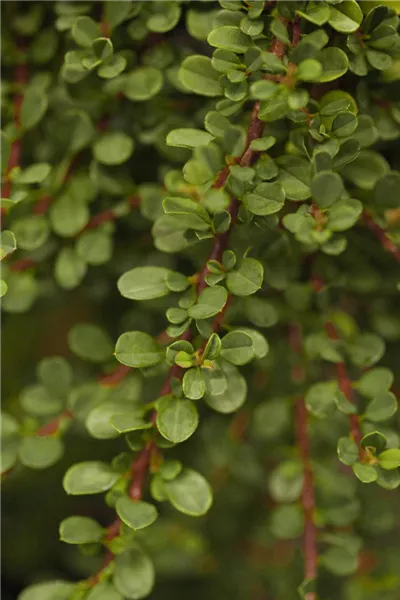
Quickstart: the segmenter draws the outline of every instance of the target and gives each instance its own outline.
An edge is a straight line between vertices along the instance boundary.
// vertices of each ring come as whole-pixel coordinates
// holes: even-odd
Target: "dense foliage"
[[[2,282],[4,387],[2,425],[5,577],[25,585],[19,600],[112,600],[154,598],[277,600],[397,600],[400,596],[399,510],[400,442],[394,379],[400,348],[399,272],[400,212],[400,47],[398,2],[223,0],[219,1],[2,2]],[[60,543],[52,543],[54,522],[46,522],[46,512],[58,519]],[[49,477],[36,472],[49,467]]]

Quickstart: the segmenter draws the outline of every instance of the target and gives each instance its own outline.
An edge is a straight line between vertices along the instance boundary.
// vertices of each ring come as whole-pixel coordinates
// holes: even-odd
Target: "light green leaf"
[[[65,519],[60,523],[59,532],[60,540],[70,544],[79,544],[94,543],[100,541],[104,534],[104,528],[91,518],[79,516],[72,516]]]
[[[371,399],[363,416],[367,419],[374,422],[378,422],[386,420],[392,417],[397,410],[397,400],[393,393],[389,392],[380,392]]]
[[[169,132],[166,138],[167,145],[171,146],[189,148],[188,149],[206,146],[216,138],[206,131],[195,129],[185,128],[183,129],[175,129]]]
[[[174,480],[165,482],[165,488],[168,498],[171,503],[178,511],[191,516],[201,516],[207,513],[211,506],[213,500],[211,487],[203,476],[196,472],[190,469],[184,469]]]
[[[94,143],[93,148],[94,157],[101,163],[107,165],[118,165],[127,161],[130,157],[134,149],[134,143],[131,137],[122,132],[107,132],[102,134]]]
[[[153,424],[149,421],[145,421],[141,412],[137,414],[130,412],[131,413],[126,412],[128,413],[114,414],[110,421],[112,426],[120,433],[124,433],[132,431],[148,429],[152,428]]]
[[[185,372],[182,382],[182,387],[184,395],[188,398],[192,400],[197,400],[203,397],[206,390],[206,385],[204,377],[201,369],[197,368],[191,368]]]
[[[356,388],[360,393],[368,398],[372,398],[380,393],[389,391],[393,383],[394,377],[392,372],[388,369],[384,367],[376,367],[363,374],[356,384]]]
[[[138,68],[130,73],[125,77],[122,89],[127,98],[136,102],[143,102],[153,97],[159,93],[163,85],[163,79],[162,72],[157,68],[150,66]]]
[[[87,266],[84,260],[78,256],[73,248],[66,247],[62,248],[57,257],[55,265],[54,274],[56,282],[63,288],[69,290],[78,286],[84,278],[87,271]]]
[[[356,462],[359,458],[359,452],[358,447],[356,443],[352,438],[348,437],[341,437],[338,442],[337,450],[340,461],[346,465],[350,466]]]
[[[336,30],[342,33],[351,33],[356,31],[359,27],[363,19],[363,14],[357,2],[353,0],[344,0],[342,3],[330,7],[330,13],[329,24]]]
[[[166,283],[167,277],[173,273],[168,268],[152,266],[145,266],[143,267],[137,267],[126,272],[119,278],[117,285],[122,296],[134,300],[142,301],[161,297],[167,295],[170,291]]]
[[[82,16],[77,19],[71,31],[73,38],[77,44],[85,48],[90,48],[92,44],[95,39],[100,37],[101,33],[99,25],[94,20],[87,16]]]
[[[21,127],[25,130],[29,130],[36,126],[43,117],[47,110],[48,104],[48,100],[46,95],[41,88],[30,86],[24,92],[21,108]]]
[[[116,501],[115,509],[120,519],[129,527],[136,531],[147,527],[153,523],[157,518],[158,514],[156,508],[150,503],[142,501],[134,501],[126,496],[122,496]]]
[[[197,409],[194,403],[188,400],[165,397],[160,404],[157,413],[157,427],[162,436],[174,443],[181,443],[190,437],[197,428],[199,419]]]
[[[213,287],[204,289],[200,294],[195,305],[188,308],[188,315],[195,319],[207,319],[217,314],[222,310],[226,303],[228,295],[227,290],[221,286],[218,285]]]
[[[233,364],[239,366],[243,365],[251,361],[255,355],[252,337],[243,331],[231,331],[222,338],[222,343],[221,354],[224,359]]]
[[[379,456],[379,464],[383,469],[390,470],[400,467],[400,449],[395,448],[391,448],[383,451]]]
[[[242,32],[239,27],[231,26],[221,26],[223,27],[218,27],[212,30],[208,36],[207,40],[210,45],[218,48],[240,54],[244,52],[253,45],[253,41],[251,37]]]
[[[263,216],[273,214],[281,210],[284,205],[285,199],[285,195],[281,184],[277,182],[271,183],[261,183],[256,186],[252,192],[245,194],[244,198],[244,202],[247,207],[253,214]]]
[[[99,461],[88,461],[75,464],[69,468],[63,479],[63,486],[66,493],[72,495],[76,495],[95,494],[104,492],[110,489],[118,479],[119,475],[110,466],[103,462]]]
[[[374,465],[357,462],[357,463],[353,464],[352,467],[354,473],[359,480],[364,483],[371,483],[377,480],[378,474],[376,469]]]
[[[18,452],[21,463],[28,467],[35,469],[40,469],[47,468],[56,463],[61,457],[63,455],[64,449],[62,442],[59,438],[53,437],[48,437],[30,436],[24,438],[20,444]]]
[[[255,293],[261,288],[263,280],[263,272],[264,272],[262,264],[257,260],[250,258],[244,258],[238,270],[229,272],[227,278],[227,287],[232,294],[239,296],[247,296]]]
[[[143,332],[137,331],[123,333],[118,339],[115,349],[115,356],[121,363],[131,367],[142,368],[152,366],[160,362],[163,358],[164,354],[154,339],[149,335]]]
[[[200,95],[213,97],[222,95],[222,89],[219,80],[220,75],[213,67],[209,57],[200,55],[193,55],[184,59],[179,70],[179,78],[182,84],[189,90]]]
[[[18,600],[69,600],[75,588],[75,584],[58,580],[54,581],[49,581],[42,583],[37,583],[28,587],[18,596]]]
[[[99,327],[95,325],[87,323],[81,323],[73,326],[68,334],[68,344],[71,350],[78,356],[83,359],[96,363],[101,363],[111,358],[113,348],[111,340],[105,331]]]
[[[118,592],[122,594],[124,598],[131,600],[139,600],[148,596],[153,588],[155,576],[153,564],[148,556],[138,547],[134,547],[117,556],[115,562],[115,570],[113,576],[113,582]]]

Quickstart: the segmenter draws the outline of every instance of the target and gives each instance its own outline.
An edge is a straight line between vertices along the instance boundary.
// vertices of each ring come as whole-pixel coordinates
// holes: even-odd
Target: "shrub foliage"
[[[398,141],[400,135],[398,2],[221,0],[217,2],[3,2],[2,260],[2,305],[5,323],[56,305],[81,304],[66,335],[69,352],[41,355],[34,377],[22,375],[18,403],[5,398],[2,422],[2,465],[6,489],[30,471],[65,464],[62,485],[67,496],[104,495],[105,509],[72,501],[72,512],[58,526],[61,542],[78,546],[65,555],[65,579],[37,578],[21,593],[20,600],[105,600],[186,597],[181,581],[198,581],[191,592],[194,598],[302,599],[395,600],[400,593],[398,542],[389,532],[398,524],[399,438],[394,377],[399,348],[400,183]],[[97,441],[88,450],[87,437]]]

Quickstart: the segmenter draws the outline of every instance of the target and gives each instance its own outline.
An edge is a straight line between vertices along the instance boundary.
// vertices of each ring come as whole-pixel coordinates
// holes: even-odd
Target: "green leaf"
[[[2,299],[2,307],[6,312],[15,313],[22,313],[28,310],[32,305],[38,296],[39,290],[38,284],[34,277],[31,273],[13,273],[7,280],[7,284],[8,288],[6,296]]]
[[[70,600],[72,594],[76,584],[62,581],[46,581],[48,582],[34,584],[28,587],[18,596],[18,600]]]
[[[189,400],[177,399],[170,397],[165,397],[160,404],[157,413],[157,427],[162,436],[174,443],[181,443],[190,437],[197,428],[199,419],[197,409],[194,403]]]
[[[150,503],[142,501],[134,501],[126,496],[122,496],[116,501],[115,509],[120,519],[129,527],[136,531],[147,527],[153,523],[157,518],[158,514],[156,508]]]
[[[88,517],[76,516],[72,516],[65,519],[60,523],[59,532],[60,540],[70,544],[79,544],[94,543],[100,541],[104,534],[104,528],[99,525],[96,521]]]
[[[212,360],[216,359],[220,355],[221,349],[221,342],[220,338],[216,333],[212,333],[207,343],[203,353],[203,360],[207,359]]]
[[[345,0],[339,4],[330,7],[330,13],[329,24],[336,30],[342,33],[351,33],[356,31],[359,27],[363,19],[363,13],[355,0]]]
[[[389,165],[383,156],[371,150],[363,150],[354,161],[344,167],[341,174],[353,184],[363,190],[373,190],[378,180],[382,178],[389,170]]]
[[[373,448],[376,452],[380,452],[385,449],[387,443],[387,439],[382,433],[378,431],[374,431],[362,437],[361,442],[361,446],[364,448]]]
[[[285,461],[273,470],[269,478],[268,488],[271,496],[276,502],[283,503],[289,503],[298,499],[301,493],[303,484],[303,474],[300,463],[296,461]]]
[[[319,172],[313,179],[311,185],[311,193],[319,207],[324,208],[328,208],[340,199],[345,192],[342,180],[339,174],[332,172]]]
[[[7,255],[8,255],[15,251],[17,247],[17,244],[15,236],[13,232],[9,230],[4,230],[1,235],[1,253],[0,257],[2,261]]]
[[[84,600],[123,600],[123,597],[117,591],[112,584],[107,581],[102,581],[93,586]],[[118,3],[128,4],[124,1],[122,2],[114,1],[114,0],[106,3],[115,4],[113,3],[120,4]]]
[[[138,68],[131,72],[125,77],[122,88],[125,96],[129,99],[136,102],[143,102],[157,95],[163,87],[163,79],[162,72],[157,68],[150,66]]]
[[[20,427],[18,422],[13,416],[3,412],[1,414],[1,439],[5,439],[13,436],[19,432]]]
[[[50,209],[50,221],[55,232],[62,237],[73,237],[82,230],[89,220],[90,215],[88,206],[82,197],[75,195],[65,193],[54,201]]]
[[[127,161],[133,153],[134,147],[134,143],[131,137],[122,132],[107,132],[102,134],[94,143],[93,148],[94,157],[101,163],[107,165],[118,165]]]
[[[274,440],[278,439],[290,424],[290,408],[287,401],[282,398],[275,398],[262,402],[256,406],[253,414],[251,431],[253,432],[257,439]]]
[[[228,295],[227,290],[221,286],[217,286],[206,288],[200,293],[196,304],[188,308],[188,313],[191,318],[198,319],[207,319],[217,314],[222,310],[226,303]]]
[[[356,366],[364,368],[371,366],[380,360],[384,354],[385,350],[385,343],[378,335],[371,333],[365,333],[358,336],[354,342],[348,346],[348,352],[351,360]]]
[[[390,418],[394,415],[397,410],[397,402],[396,398],[393,393],[389,392],[380,392],[370,401],[364,414],[364,417],[369,420],[374,422],[378,422],[386,420]]]
[[[137,331],[123,333],[118,339],[115,348],[115,355],[118,361],[130,367],[141,368],[152,366],[160,362],[163,358],[164,354],[154,339],[149,335],[143,332]]]
[[[328,220],[327,227],[333,231],[343,231],[353,227],[362,213],[363,207],[362,203],[356,199],[348,199],[344,200],[340,200],[334,203],[330,208],[328,215]]]
[[[113,582],[118,592],[122,594],[124,598],[131,600],[139,600],[148,596],[153,588],[155,576],[153,564],[148,556],[138,547],[134,547],[127,550],[116,557],[115,564],[115,570],[113,576]]]
[[[124,70],[127,64],[127,60],[124,56],[116,54],[118,55],[113,55],[108,59],[102,63],[99,67],[97,72],[99,76],[105,79],[111,79],[121,74]]]
[[[377,480],[378,474],[376,469],[374,465],[368,464],[363,464],[358,462],[354,464],[353,463],[352,468],[354,473],[359,480],[364,483],[371,483]]]
[[[153,5],[151,14],[147,21],[147,26],[150,31],[161,33],[169,31],[176,26],[180,18],[181,12],[181,8],[179,4],[174,2],[162,3]]]
[[[397,208],[398,204],[398,191],[400,184],[400,173],[396,172],[391,172],[386,175],[377,181],[374,190],[374,201],[377,207],[393,208]]]
[[[179,219],[178,224],[183,228],[187,229],[189,228],[200,231],[207,231],[210,227],[210,217],[207,211],[203,206],[192,200],[187,198],[168,197],[163,200],[163,207],[166,214],[173,216]],[[175,227],[177,226],[177,222],[175,220]]]
[[[63,479],[63,486],[66,493],[70,495],[81,495],[102,493],[110,489],[118,479],[119,474],[113,470],[110,466],[103,462],[99,461],[88,461],[75,464],[69,468]]]
[[[302,535],[304,524],[304,517],[301,508],[296,505],[282,505],[272,510],[270,525],[270,529],[274,537],[278,539],[295,539]]]
[[[40,183],[45,180],[50,173],[51,169],[51,165],[47,163],[37,163],[31,165],[25,169],[13,176],[13,180],[19,184],[29,184]]]
[[[185,372],[182,382],[182,387],[184,395],[188,398],[192,400],[197,400],[203,397],[206,390],[206,384],[202,372],[199,368],[191,368]]]
[[[115,414],[111,417],[110,424],[120,433],[128,433],[126,432],[148,429],[153,428],[153,424],[151,422],[145,421],[141,413],[135,414],[131,412],[130,413],[126,412],[128,413]]]
[[[346,465],[350,466],[354,464],[359,458],[359,452],[358,447],[356,443],[352,438],[348,437],[341,437],[338,442],[337,450],[340,461]]]
[[[100,230],[98,231],[88,231],[82,234],[79,238],[76,245],[76,252],[79,257],[89,265],[99,265],[107,263],[111,260],[112,252],[112,243],[111,236],[105,232]]]
[[[63,445],[60,439],[55,437],[48,437],[30,436],[24,438],[20,444],[18,452],[21,463],[28,467],[35,469],[41,469],[50,467],[60,459],[64,451]]]
[[[39,87],[30,86],[24,91],[22,104],[21,107],[21,117],[20,117],[22,129],[27,130],[31,129],[36,126],[46,113],[48,105],[48,100],[46,94]]]
[[[118,437],[118,433],[111,423],[111,419],[120,409],[117,403],[107,402],[95,407],[88,414],[85,425],[89,433],[93,438],[100,439],[110,439]]]
[[[48,390],[57,397],[62,397],[68,392],[72,382],[73,376],[72,370],[66,359],[60,356],[45,357],[38,363],[37,373],[38,377]]]
[[[317,81],[321,77],[323,70],[321,63],[319,61],[312,58],[310,58],[301,61],[298,65],[296,71],[296,79],[300,81]]]
[[[280,168],[278,179],[282,186],[287,198],[297,201],[305,200],[310,197],[311,171],[310,162],[302,158],[288,155],[284,155],[277,161]]]
[[[109,0],[104,3],[104,19],[108,26],[112,29],[123,22],[128,19],[131,14],[132,10],[132,6],[124,1],[113,0]]]
[[[280,183],[276,182],[271,183],[261,183],[256,186],[252,192],[245,194],[244,198],[244,202],[247,207],[253,214],[263,216],[273,214],[281,210],[284,205],[285,199],[285,194]]]
[[[174,480],[165,482],[165,490],[169,500],[174,507],[179,511],[185,514],[196,517],[206,514],[210,508],[213,500],[211,487],[203,476],[196,472],[190,469],[184,469]]]
[[[167,277],[173,273],[168,269],[163,267],[146,266],[142,267],[137,267],[126,272],[120,277],[117,284],[121,295],[129,299],[142,301],[161,297],[167,295],[170,291],[166,284]]]
[[[166,138],[167,145],[171,146],[189,148],[188,149],[206,146],[215,138],[210,133],[197,129],[185,128],[183,129],[175,129],[169,132]]]
[[[305,398],[306,407],[310,413],[319,418],[325,418],[332,414],[336,407],[336,396],[338,391],[336,382],[327,381],[317,383],[311,386],[306,393]]]
[[[239,296],[247,296],[255,293],[261,288],[263,280],[263,274],[264,272],[262,264],[257,260],[250,258],[244,258],[239,269],[228,273],[227,280],[227,287],[232,294]]]
[[[321,564],[329,571],[339,576],[345,576],[356,572],[359,563],[357,553],[352,552],[351,550],[345,547],[335,546],[331,546],[321,557]]]
[[[95,39],[100,37],[101,33],[100,29],[99,24],[89,17],[83,16],[77,19],[71,31],[73,38],[77,44],[85,48],[90,48],[92,44]]]
[[[62,248],[57,257],[55,265],[54,274],[56,282],[63,288],[69,290],[78,286],[86,275],[87,269],[86,262],[78,256],[73,248],[65,247]]]
[[[376,367],[363,374],[356,384],[356,388],[360,393],[368,398],[372,398],[380,393],[389,391],[393,384],[394,378],[393,373],[388,369],[384,367]]]
[[[253,45],[253,41],[251,37],[242,32],[239,27],[231,26],[221,26],[223,27],[218,27],[212,30],[208,36],[207,40],[210,45],[218,48],[240,54],[244,53],[249,48]]]
[[[348,69],[349,64],[347,56],[344,51],[336,47],[329,47],[320,51],[316,58],[321,63],[323,71],[319,78],[319,82],[330,82],[344,75]]]
[[[321,0],[312,0],[307,3],[306,9],[303,11],[299,10],[297,11],[299,15],[314,24],[320,26],[327,22],[329,18],[331,13],[329,5],[325,2]]]
[[[213,68],[210,58],[202,55],[193,55],[184,59],[179,70],[179,78],[184,87],[193,92],[205,96],[213,97],[222,95],[222,89],[219,82],[219,73]]]
[[[242,331],[231,331],[222,338],[221,354],[224,359],[233,364],[239,366],[243,365],[251,361],[255,355],[255,350],[253,345],[253,341],[250,335]]]
[[[247,386],[245,378],[242,376],[238,369],[231,364],[222,360],[219,369],[209,370],[205,370],[206,383],[208,392],[205,396],[206,403],[217,412],[224,414],[229,414],[239,409],[245,403],[247,392]]]
[[[383,451],[379,456],[379,464],[383,469],[390,470],[400,467],[400,449],[391,448]]]
[[[19,219],[14,222],[13,226],[14,232],[18,240],[18,248],[25,250],[32,251],[42,246],[47,241],[49,234],[49,228],[47,219],[43,216],[38,216],[32,215],[32,216]]]
[[[73,326],[68,334],[68,344],[71,350],[78,356],[83,359],[96,363],[101,363],[111,358],[113,349],[111,340],[104,330],[95,325],[87,323],[81,323]]]
[[[357,117],[350,111],[343,111],[334,117],[331,127],[331,134],[339,138],[347,137],[353,134],[357,127],[358,123]]]

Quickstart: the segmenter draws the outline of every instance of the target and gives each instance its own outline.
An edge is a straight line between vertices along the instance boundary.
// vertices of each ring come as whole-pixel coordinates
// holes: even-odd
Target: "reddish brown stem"
[[[353,392],[351,380],[348,374],[346,366],[344,362],[338,362],[336,366],[337,379],[340,389],[346,398],[350,403],[354,404]],[[349,417],[351,435],[358,447],[361,460],[364,456],[364,452],[361,443],[362,436],[358,414],[351,414]],[[340,338],[336,329],[332,322],[326,322],[325,327],[328,337],[333,340],[339,340]]]
[[[311,456],[308,426],[308,421],[309,415],[303,397],[299,397],[296,401],[296,440],[299,453],[303,468],[302,504],[304,516],[303,554],[304,558],[304,580],[315,580],[317,576],[317,564],[318,560],[317,545],[317,529],[315,523],[315,490],[314,479],[311,462]],[[289,332],[289,344],[292,351],[297,358],[295,363],[292,367],[292,379],[295,384],[304,381],[305,377],[305,371],[300,359],[302,350],[302,333],[299,324],[290,325]],[[313,592],[306,593],[307,600],[315,600],[317,595]]]
[[[223,253],[227,247],[232,229],[236,221],[240,204],[238,200],[233,197],[228,208],[231,219],[230,227],[226,232],[216,235],[209,255],[197,279],[196,292],[197,297],[207,286],[206,279],[209,272],[207,265],[208,261],[213,260],[221,261]],[[252,165],[259,153],[250,148],[251,142],[262,135],[264,124],[258,117],[260,107],[260,103],[256,102],[253,109],[246,139],[245,149],[237,162],[243,167],[247,167]],[[171,388],[171,382],[172,378],[181,376],[184,370],[177,365],[173,365],[169,371],[159,396],[170,394]],[[215,188],[220,188],[224,186],[229,174],[229,167],[224,167],[219,173],[216,178]],[[216,332],[219,328],[228,304],[228,300],[220,313],[215,317],[213,329]],[[178,339],[189,341],[193,338],[189,329]]]
[[[43,437],[53,435],[58,432],[61,424],[63,420],[68,419],[73,419],[74,415],[71,411],[66,410],[48,423],[45,424],[38,428],[36,432],[36,436]]]
[[[20,162],[22,147],[21,139],[15,139],[12,143],[9,157],[5,174],[5,181],[2,185],[1,193],[1,197],[9,199],[12,191],[12,183],[9,178],[10,172],[16,167],[20,165]],[[26,64],[16,65],[14,72],[14,83],[19,87],[23,88],[28,82],[28,69]],[[21,129],[21,109],[23,98],[23,93],[21,89],[14,97],[13,102],[14,121],[17,129]]]
[[[129,495],[133,500],[137,501],[142,498],[145,477],[148,469],[152,452],[155,444],[151,441],[140,453],[137,459],[132,463],[131,468],[134,475],[129,490]]]
[[[90,229],[94,229],[104,223],[118,219],[120,216],[111,209],[107,209],[93,216],[86,225],[83,229],[81,233]],[[140,200],[139,196],[133,196],[128,199],[131,208],[137,208],[140,204]]]
[[[303,544],[304,566],[304,580],[315,580],[317,576],[317,565],[318,561],[317,544],[317,532],[314,515],[315,513],[315,500],[314,481],[312,468],[308,427],[308,413],[303,397],[297,399],[296,404],[296,431],[297,445],[302,463],[303,467],[303,473],[302,504],[304,516],[304,531]],[[306,600],[315,600],[316,596],[315,592],[310,592],[306,594]]]
[[[396,246],[396,244],[390,240],[384,229],[383,229],[377,224],[369,213],[365,209],[362,215],[364,221],[369,228],[376,236],[385,250],[393,255],[397,262],[400,262],[400,248]]]
[[[36,266],[36,261],[30,258],[25,258],[27,259],[21,259],[16,261],[11,264],[10,265],[10,271],[17,272],[22,272],[30,268],[32,268]]]
[[[127,375],[130,372],[131,368],[125,365],[120,364],[110,373],[99,377],[98,381],[102,386],[107,387],[113,387],[119,385],[121,382]]]

